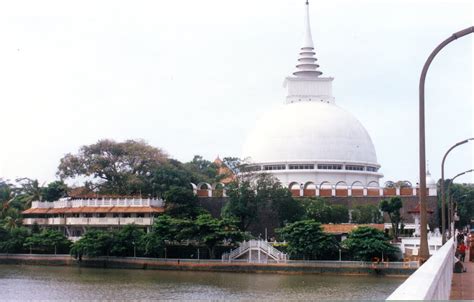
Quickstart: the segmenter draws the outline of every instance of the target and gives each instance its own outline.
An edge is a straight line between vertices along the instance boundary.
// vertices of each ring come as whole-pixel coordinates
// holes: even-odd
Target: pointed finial
[[[301,49],[300,54],[297,65],[296,64],[297,70],[292,74],[296,76],[313,77],[318,77],[323,73],[316,69],[320,66],[314,62],[318,60],[313,56],[315,55],[314,48],[311,31],[309,12],[309,4],[308,0],[306,0],[305,10],[306,8],[305,29],[304,45]]]

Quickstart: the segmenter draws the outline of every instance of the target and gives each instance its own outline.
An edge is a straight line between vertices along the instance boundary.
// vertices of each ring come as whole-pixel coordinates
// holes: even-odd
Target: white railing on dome
[[[452,238],[447,242],[416,271],[387,298],[387,301],[396,300],[449,300],[450,296],[453,271],[455,248],[454,239]]]

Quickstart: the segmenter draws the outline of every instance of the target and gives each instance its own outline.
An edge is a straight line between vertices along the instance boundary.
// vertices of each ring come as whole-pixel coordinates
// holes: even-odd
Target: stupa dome
[[[371,139],[365,128],[353,115],[334,104],[318,101],[302,101],[279,106],[264,115],[257,122],[256,126],[250,133],[243,147],[243,157],[248,158],[250,162],[261,163],[290,162],[349,163],[378,166],[375,149]]]

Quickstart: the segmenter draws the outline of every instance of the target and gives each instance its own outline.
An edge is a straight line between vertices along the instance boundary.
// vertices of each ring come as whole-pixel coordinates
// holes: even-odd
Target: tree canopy
[[[375,257],[382,259],[382,257],[386,257],[392,259],[392,260],[397,258],[397,253],[399,253],[399,249],[394,247],[390,244],[389,239],[383,232],[371,227],[362,226],[349,233],[348,238],[342,242],[342,246],[351,254],[354,259],[358,260],[369,261]]]
[[[327,224],[328,223],[347,223],[349,220],[349,211],[347,207],[342,205],[332,205],[322,198],[317,197],[313,198],[305,198],[301,200],[301,202],[305,210],[305,217],[308,219],[313,219],[321,223]]]
[[[293,199],[289,190],[282,187],[280,182],[273,176],[269,174],[261,173],[256,174],[246,173],[241,175],[228,185],[227,193],[229,200],[221,212],[224,217],[237,217],[239,228],[244,231],[248,230],[249,226],[257,221],[264,210],[272,209],[276,214],[279,225],[283,225],[288,222],[292,222],[301,219],[304,211],[300,203]]]
[[[338,253],[339,245],[334,236],[324,233],[320,223],[312,219],[309,220],[304,220],[295,222],[287,225],[277,230],[278,233],[281,240],[288,242],[288,248],[287,250],[290,255],[297,257],[302,257],[306,260],[323,259],[332,259]]]
[[[456,222],[456,227],[461,228],[467,225],[471,224],[474,219],[474,185],[464,184],[457,184],[455,183],[450,186],[450,193],[452,197],[452,201],[456,204],[457,209],[457,213],[459,217],[459,221]]]
[[[143,141],[139,140],[128,140],[124,142],[116,142],[112,140],[105,139],[91,145],[82,146],[77,154],[67,154],[60,161],[57,174],[63,179],[67,178],[82,177],[90,177],[95,180],[94,185],[101,193],[128,194],[136,194],[146,187],[147,180],[153,170],[167,162],[168,156],[160,149],[149,145]]]
[[[369,205],[358,205],[353,208],[351,214],[351,218],[352,222],[359,224],[375,223],[379,223],[383,222],[382,216],[378,207],[377,206],[368,204]]]

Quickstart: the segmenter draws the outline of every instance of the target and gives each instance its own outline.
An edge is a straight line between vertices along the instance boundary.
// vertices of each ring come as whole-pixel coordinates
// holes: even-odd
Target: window
[[[244,173],[245,172],[260,171],[261,169],[261,167],[259,166],[255,166],[256,165],[252,166],[248,166],[243,168]]]
[[[289,168],[290,170],[307,169],[314,169],[314,164],[289,164]]]
[[[354,165],[346,165],[345,168],[346,170],[359,171],[364,171],[364,166]]]
[[[367,166],[367,171],[373,172],[377,172],[378,170],[378,168],[370,166]]]
[[[268,170],[285,170],[286,168],[286,166],[284,165],[265,165],[263,166],[264,170],[270,171]]]
[[[342,165],[336,164],[319,164],[317,165],[318,169],[331,170],[340,170],[342,169]]]

